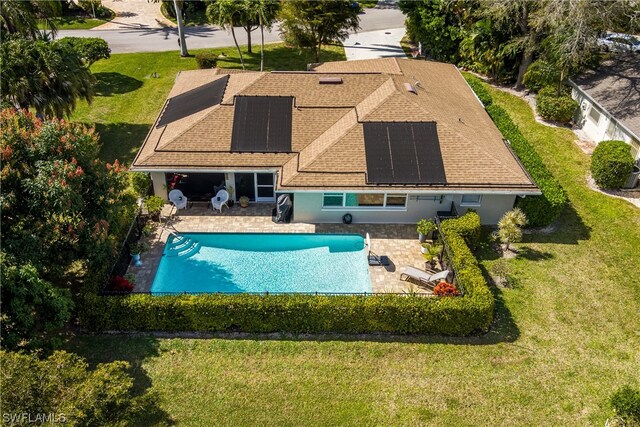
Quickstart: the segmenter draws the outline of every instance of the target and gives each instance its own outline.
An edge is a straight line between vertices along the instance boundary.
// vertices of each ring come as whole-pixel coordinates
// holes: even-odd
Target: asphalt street
[[[103,30],[63,30],[58,33],[59,38],[67,36],[86,37],[101,37],[109,43],[112,53],[151,52],[169,51],[178,49],[177,29],[168,27],[162,28],[151,28],[132,25],[130,28]],[[366,32],[403,27],[405,18],[398,8],[382,8],[380,9],[366,9],[366,12],[360,15],[361,21],[359,32]],[[231,33],[217,28],[209,27],[187,27],[186,32],[188,49],[195,49],[230,46],[234,44]],[[272,32],[265,32],[265,43],[281,41],[278,30],[274,28]],[[246,44],[246,32],[241,28],[235,29],[239,44]],[[252,42],[258,44],[260,40],[259,30],[252,33]]]

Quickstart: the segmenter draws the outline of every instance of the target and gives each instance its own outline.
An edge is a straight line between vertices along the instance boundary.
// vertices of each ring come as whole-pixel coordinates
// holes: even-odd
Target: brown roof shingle
[[[228,72],[224,70],[198,70],[179,73],[170,96],[175,96],[225,75],[229,76],[222,103],[162,127],[151,129],[133,164],[132,169],[177,171],[189,169],[226,170],[249,168],[279,169],[278,189],[352,188],[385,189],[381,186],[367,184],[363,121],[436,121],[448,188],[484,188],[488,190],[514,190],[533,194],[538,190],[504,142],[501,135],[456,68],[450,64],[389,58],[385,59],[314,64],[312,72]],[[294,106],[292,117],[292,153],[232,153],[231,144],[235,96],[294,96]],[[342,84],[319,84],[319,78],[328,76],[342,77]],[[405,82],[416,86],[417,94],[406,91]],[[411,186],[411,188],[437,189],[433,185]]]

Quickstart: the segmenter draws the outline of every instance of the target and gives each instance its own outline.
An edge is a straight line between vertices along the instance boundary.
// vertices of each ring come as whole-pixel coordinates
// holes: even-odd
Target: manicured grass
[[[360,7],[363,8],[373,8],[377,6],[378,0],[361,0],[363,1],[358,1]]]
[[[572,205],[559,219],[554,233],[537,231],[526,236],[517,258],[510,260],[517,283],[512,289],[496,289],[497,307],[495,325],[487,335],[463,339],[426,338],[413,341],[400,337],[342,337],[336,336],[281,338],[256,336],[201,339],[162,339],[149,337],[79,336],[68,347],[95,362],[118,359],[131,360],[139,388],[158,392],[158,405],[180,425],[384,425],[602,425],[611,412],[606,403],[612,392],[622,384],[640,385],[637,368],[640,364],[640,244],[640,211],[624,201],[613,199],[587,189],[584,179],[590,160],[573,144],[574,136],[569,130],[550,128],[535,122],[527,104],[518,98],[493,90],[494,102],[506,109],[538,150],[569,195]],[[486,268],[498,257],[485,238],[480,254]]]
[[[91,29],[106,23],[112,19],[99,19],[89,18],[78,16],[69,16],[65,17],[56,18],[57,30],[72,30]],[[39,28],[44,29],[49,29],[44,25],[40,23]]]
[[[94,125],[101,136],[102,148],[100,156],[104,161],[112,162],[117,159],[126,164],[130,164],[162,106],[179,71],[197,68],[194,57],[182,58],[175,52],[123,54],[113,54],[110,59],[99,61],[92,66],[92,71],[97,79],[96,96],[90,106],[82,101],[70,119]],[[306,70],[306,65],[314,61],[310,52],[285,47],[282,43],[265,45],[265,71],[276,70]],[[222,68],[242,68],[235,47],[209,49],[217,55],[223,53],[227,56],[218,60],[218,66]],[[343,46],[326,46],[322,52],[321,59],[328,61],[345,59]],[[247,69],[259,70],[260,59],[259,46],[254,46],[254,54],[244,52]],[[189,53],[195,54],[201,51],[195,50]]]

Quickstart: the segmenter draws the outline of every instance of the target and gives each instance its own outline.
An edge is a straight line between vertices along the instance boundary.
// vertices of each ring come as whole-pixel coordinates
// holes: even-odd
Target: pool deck
[[[228,210],[224,209],[223,213],[214,212],[204,204],[196,203],[188,209],[177,211],[170,205],[166,205],[162,212],[163,216],[172,217],[172,224],[178,232],[236,232],[285,233],[304,233],[361,234],[370,233],[372,251],[379,256],[387,256],[391,262],[389,266],[369,266],[373,293],[393,293],[414,292],[429,293],[431,292],[415,284],[400,280],[400,274],[403,267],[408,265],[423,269],[425,265],[414,225],[390,224],[319,224],[301,223],[277,224],[272,221],[271,214],[272,204],[253,204],[247,208],[241,208],[237,205]],[[148,292],[162,256],[163,249],[169,234],[159,226],[154,235],[149,237],[150,250],[142,254],[143,265],[139,267],[130,265],[128,272],[135,274],[136,280],[135,292]]]

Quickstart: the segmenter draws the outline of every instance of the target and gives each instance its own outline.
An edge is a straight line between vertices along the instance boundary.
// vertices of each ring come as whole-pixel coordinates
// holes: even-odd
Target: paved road
[[[58,37],[72,36],[81,37],[101,37],[108,42],[113,53],[152,52],[178,50],[177,38],[177,29],[168,27],[164,28],[143,28],[133,25],[129,28],[125,28],[106,30],[65,30],[59,31]],[[396,8],[384,8],[379,9],[367,9],[365,13],[361,15],[361,28],[358,32],[365,32],[386,29],[393,29],[404,26],[405,16]],[[188,27],[186,31],[187,43],[189,49],[233,46],[233,39],[230,33],[216,28],[208,27]],[[275,29],[271,32],[265,32],[265,42],[276,42],[281,40],[279,32]],[[236,35],[240,44],[246,44],[246,33],[242,28],[236,28]],[[252,42],[259,43],[259,31],[253,31],[252,36]]]

